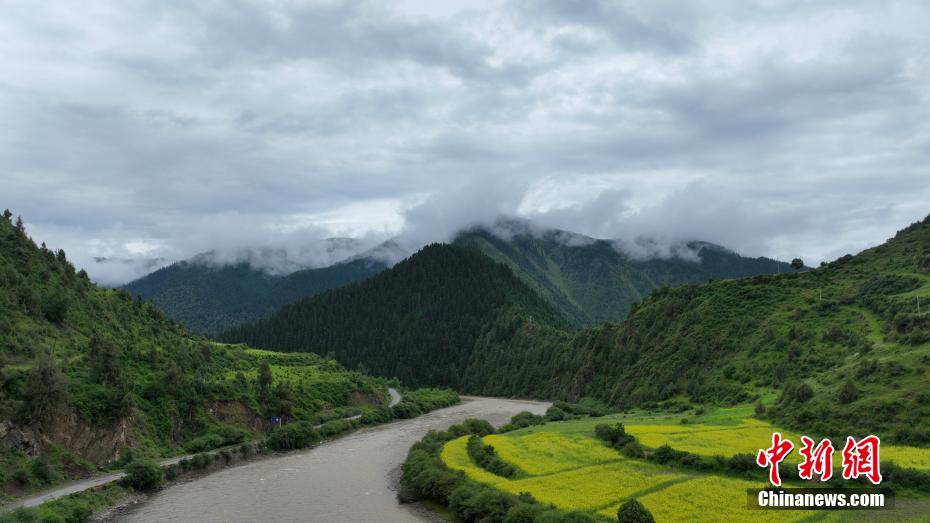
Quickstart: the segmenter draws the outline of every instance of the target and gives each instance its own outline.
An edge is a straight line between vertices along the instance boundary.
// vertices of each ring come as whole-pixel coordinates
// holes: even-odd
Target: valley
[[[157,306],[122,290],[97,288],[59,252],[34,244],[20,224],[0,220],[3,332],[2,407],[8,422],[0,463],[7,509],[47,501],[40,493],[78,491],[35,508],[7,512],[13,522],[38,517],[80,520],[141,490],[150,491],[165,479],[182,478],[113,517],[133,521],[191,520],[204,510],[221,520],[294,519],[310,510],[327,521],[434,519],[425,506],[465,520],[505,521],[508,510],[538,515],[526,521],[614,521],[620,507],[634,499],[661,521],[693,520],[744,507],[746,489],[765,485],[765,475],[752,458],[776,430],[795,440],[802,434],[841,441],[843,435],[881,434],[886,485],[897,493],[896,511],[879,514],[889,520],[916,518],[930,509],[930,396],[925,379],[930,366],[930,325],[916,307],[918,299],[930,299],[930,217],[907,227],[881,245],[812,269],[799,265],[784,274],[756,273],[776,261],[746,259],[708,244],[690,244],[702,261],[675,259],[626,260],[607,241],[574,239],[577,245],[565,245],[564,232],[516,232],[506,239],[478,229],[462,233],[452,244],[430,244],[396,264],[284,304],[265,319],[237,325],[210,339],[168,319]],[[194,279],[174,279],[175,288],[212,289],[220,280],[250,282],[255,272],[240,265],[227,270],[176,268]],[[787,520],[859,521],[859,513],[791,512]],[[211,464],[246,447],[273,459],[246,460],[228,469]],[[735,521],[776,520],[778,513],[742,513]],[[612,431],[635,443],[612,447],[602,436]],[[235,314],[212,308],[221,325],[236,325]],[[152,484],[133,483],[144,467],[154,467]],[[481,395],[458,404],[458,393]],[[466,418],[486,418],[501,430]],[[789,472],[788,486],[801,485]],[[794,455],[783,466],[797,467]]]

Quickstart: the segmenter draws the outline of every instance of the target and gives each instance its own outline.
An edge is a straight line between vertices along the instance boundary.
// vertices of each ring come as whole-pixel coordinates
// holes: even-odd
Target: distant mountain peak
[[[500,216],[491,225],[474,225],[462,230],[457,237],[471,233],[482,232],[488,233],[508,242],[516,238],[529,237],[555,242],[570,247],[580,247],[593,245],[601,240],[578,233],[537,224],[527,219],[510,216]]]
[[[392,266],[411,255],[416,250],[402,246],[398,239],[392,238],[381,243],[369,249],[350,257],[345,261],[350,261],[363,259],[367,259],[383,263],[388,266]]]
[[[330,237],[291,247],[279,247],[263,246],[259,247],[214,249],[197,255],[183,262],[215,268],[219,268],[244,264],[251,268],[273,276],[284,276],[300,270],[327,267],[353,257],[368,247],[367,243],[359,239],[342,237]]]

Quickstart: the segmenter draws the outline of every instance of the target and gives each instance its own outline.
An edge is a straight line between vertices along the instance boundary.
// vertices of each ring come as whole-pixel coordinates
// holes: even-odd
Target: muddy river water
[[[373,522],[414,522],[432,520],[423,510],[397,503],[395,490],[400,467],[410,446],[432,428],[439,430],[471,417],[486,419],[496,426],[506,423],[512,415],[524,410],[543,414],[548,403],[493,398],[465,397],[461,404],[433,412],[417,418],[366,429],[306,451],[258,461],[222,470],[195,480],[175,485],[153,495],[148,501],[121,517],[120,521],[143,522]]]

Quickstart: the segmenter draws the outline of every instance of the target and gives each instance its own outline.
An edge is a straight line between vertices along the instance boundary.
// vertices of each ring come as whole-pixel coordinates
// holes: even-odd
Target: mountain
[[[398,377],[405,382],[418,385],[443,384],[454,387],[460,383],[460,372],[472,365],[472,349],[487,327],[505,317],[516,317],[530,323],[562,328],[568,326],[562,316],[513,274],[509,268],[472,249],[444,244],[434,244],[426,247],[394,267],[366,280],[287,305],[268,319],[237,327],[221,335],[219,339],[249,342],[282,351],[312,351],[334,354],[344,365],[369,369],[375,374]]]
[[[528,223],[512,220],[500,220],[492,228],[480,227],[465,231],[457,236],[454,243],[475,248],[493,259],[509,266],[515,274],[558,309],[576,326],[590,326],[609,321],[620,321],[634,304],[659,287],[674,286],[717,279],[736,278],[762,274],[794,271],[789,264],[766,258],[746,258],[722,247],[704,242],[691,242],[674,245],[662,252],[655,244],[624,245],[617,241],[595,239],[582,235],[554,229],[537,229]],[[639,259],[624,253],[634,249],[653,252]]]
[[[293,304],[269,319],[225,333],[224,340],[257,343],[285,351],[312,350],[331,351],[342,363],[422,383],[453,386],[464,393],[574,400],[588,395],[618,407],[657,406],[682,409],[690,403],[717,404],[760,402],[759,412],[785,426],[825,434],[864,434],[877,431],[896,443],[930,445],[930,430],[924,427],[930,413],[930,313],[930,217],[906,228],[884,244],[812,270],[657,288],[640,302],[632,305],[622,321],[577,330],[557,320],[552,291],[544,301],[510,269],[514,263],[493,263],[471,247],[435,245],[369,280]],[[606,246],[595,241],[586,256],[594,274],[608,273]],[[730,253],[703,245],[700,251],[712,268],[726,265],[713,260],[733,260]],[[512,249],[507,257],[534,269],[542,254],[518,258]],[[508,244],[485,235],[459,244],[486,242],[504,251]],[[531,279],[537,289],[557,280],[565,271]],[[674,260],[653,267],[653,274],[674,274]],[[565,252],[553,246],[543,254]],[[534,252],[523,245],[516,252]],[[917,312],[918,297],[925,305]]]
[[[558,309],[575,326],[590,326],[606,321],[620,321],[632,305],[657,288],[663,286],[792,270],[788,264],[764,258],[746,258],[713,244],[697,242],[677,245],[673,251],[650,254],[648,259],[638,259],[625,254],[616,241],[598,240],[566,231],[536,229],[530,223],[513,220],[498,220],[493,229],[476,228],[460,233],[453,243],[477,249],[493,259],[509,266],[515,274]],[[364,252],[359,241],[346,238],[333,238],[302,247],[296,254],[280,249],[253,249],[230,253],[211,252],[163,268],[124,286],[129,292],[155,304],[171,319],[184,322],[192,331],[214,335],[238,325],[268,317],[284,305],[374,275],[411,253],[394,241],[386,241]],[[634,245],[639,250],[659,250],[655,245]],[[317,268],[300,268],[300,263],[324,264]]]
[[[19,223],[14,226],[7,211],[0,219],[0,491],[21,493],[58,480],[84,476],[122,456],[129,449],[149,457],[172,455],[188,449],[236,441],[267,428],[267,413],[300,419],[338,415],[347,408],[381,403],[386,391],[382,383],[313,354],[282,354],[220,344],[189,333],[183,327],[165,318],[155,307],[120,290],[96,287],[84,271],[76,271],[63,252],[36,246]],[[267,365],[274,385],[262,388],[258,372]]]
[[[287,257],[280,252],[260,252],[239,258],[240,261],[231,263],[216,260],[214,255],[207,254],[163,268],[128,284],[124,288],[131,293],[155,304],[170,318],[185,323],[192,331],[214,334],[238,325],[269,316],[285,304],[374,275],[387,267],[385,260],[394,259],[392,244],[382,244],[372,250],[326,267],[297,270],[284,275],[269,274],[268,270],[271,266],[292,268],[295,262],[280,263]],[[339,254],[351,251],[338,249]]]
[[[688,402],[719,404],[763,401],[765,415],[785,426],[821,434],[865,434],[879,431],[892,442],[930,445],[930,433],[924,421],[930,416],[930,317],[925,303],[930,303],[930,216],[904,229],[882,245],[805,272],[754,277],[659,289],[633,308],[620,324],[606,324],[566,335],[545,326],[501,323],[490,327],[474,349],[473,366],[462,371],[463,392],[573,399],[589,395],[619,407],[663,404],[670,407]]]

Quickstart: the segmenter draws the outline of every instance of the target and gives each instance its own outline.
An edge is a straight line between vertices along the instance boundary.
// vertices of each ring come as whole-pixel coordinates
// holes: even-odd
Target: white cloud
[[[240,252],[243,247],[301,250],[293,245],[341,235],[381,238],[400,232],[409,244],[446,239],[462,226],[513,214],[592,236],[631,239],[641,236],[714,241],[747,254],[820,261],[876,243],[928,212],[930,149],[930,6],[917,2],[702,1],[683,6],[678,2],[294,2],[237,1],[200,3],[143,0],[139,2],[94,2],[78,10],[68,3],[5,2],[0,14],[0,203],[25,216],[35,238],[64,249],[99,280],[117,284],[158,260],[176,260],[209,250]],[[122,262],[93,263],[95,256]]]

